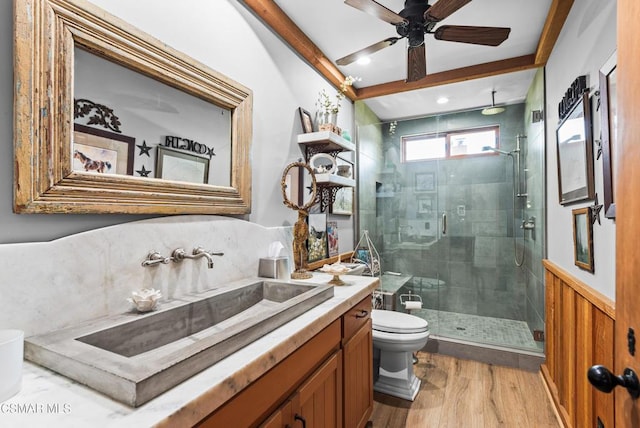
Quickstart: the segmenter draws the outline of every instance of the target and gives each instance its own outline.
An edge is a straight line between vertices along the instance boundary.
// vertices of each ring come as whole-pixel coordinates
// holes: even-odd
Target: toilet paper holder
[[[410,293],[408,294],[400,294],[400,302],[403,307],[408,310],[417,309],[422,309],[422,300],[421,296],[417,294]]]

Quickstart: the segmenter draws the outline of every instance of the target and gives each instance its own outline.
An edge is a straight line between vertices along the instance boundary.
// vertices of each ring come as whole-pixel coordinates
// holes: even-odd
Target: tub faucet
[[[192,254],[188,254],[183,248],[179,248],[173,251],[172,257],[175,262],[180,262],[186,258],[191,259],[198,259],[203,257],[207,259],[207,265],[209,269],[214,268],[213,256],[222,256],[225,254],[221,252],[213,252],[204,250],[202,247],[198,246],[193,249]]]

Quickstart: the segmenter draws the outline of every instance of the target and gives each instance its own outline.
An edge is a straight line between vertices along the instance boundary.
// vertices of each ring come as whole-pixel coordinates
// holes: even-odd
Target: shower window
[[[453,158],[465,156],[475,156],[494,155],[495,153],[487,150],[487,148],[499,148],[499,126],[487,127],[452,131],[444,133],[432,134],[422,134],[402,137],[402,161],[407,162],[431,160],[438,159]]]

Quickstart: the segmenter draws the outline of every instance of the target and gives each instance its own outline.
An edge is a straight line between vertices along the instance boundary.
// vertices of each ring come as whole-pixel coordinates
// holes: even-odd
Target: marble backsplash
[[[259,258],[266,256],[270,244],[278,240],[285,246],[281,254],[292,256],[292,227],[266,228],[257,224],[229,217],[197,215],[165,217],[122,224],[73,235],[49,242],[0,245],[0,329],[13,328],[24,330],[26,336],[43,333],[92,319],[130,311],[132,306],[126,299],[132,291],[144,288],[154,288],[160,290],[163,296],[160,302],[222,286],[228,282],[257,275]],[[214,258],[214,267],[208,270],[206,259],[186,260],[142,268],[141,263],[152,249],[168,257],[175,248],[183,247],[189,254],[195,246],[201,246],[210,251],[224,252],[224,256]]]

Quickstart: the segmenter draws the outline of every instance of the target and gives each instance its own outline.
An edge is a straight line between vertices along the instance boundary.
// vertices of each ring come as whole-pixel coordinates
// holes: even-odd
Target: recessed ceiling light
[[[448,103],[449,99],[446,97],[439,97],[436,102],[439,104],[444,104]]]
[[[366,56],[362,56],[364,57],[360,57],[357,61],[358,64],[362,65],[366,65],[370,63],[371,61],[370,57]]]

